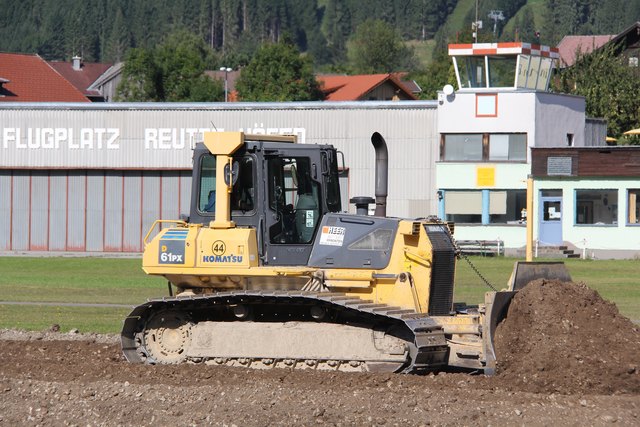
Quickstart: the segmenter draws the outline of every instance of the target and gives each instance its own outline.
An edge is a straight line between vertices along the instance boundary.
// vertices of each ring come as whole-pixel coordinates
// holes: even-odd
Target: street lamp
[[[232,68],[226,67],[222,67],[221,66],[220,71],[223,71],[225,74],[224,86],[225,96],[225,102],[228,102],[228,74],[231,70],[232,72]]]

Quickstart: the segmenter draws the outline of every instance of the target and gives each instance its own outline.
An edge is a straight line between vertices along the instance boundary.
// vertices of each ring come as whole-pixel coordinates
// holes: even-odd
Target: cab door
[[[266,248],[264,259],[264,264],[275,265],[307,265],[320,219],[324,212],[320,152],[316,150],[297,149],[282,154],[265,156],[266,162],[266,199],[264,240]]]

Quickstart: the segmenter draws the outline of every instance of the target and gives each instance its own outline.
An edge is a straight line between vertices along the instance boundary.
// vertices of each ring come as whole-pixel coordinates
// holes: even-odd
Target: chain
[[[497,292],[497,290],[482,274],[478,269],[471,261],[467,255],[463,253],[447,227],[447,235],[456,251],[458,258],[464,259],[483,282],[493,291]],[[447,226],[444,223],[443,226]]]

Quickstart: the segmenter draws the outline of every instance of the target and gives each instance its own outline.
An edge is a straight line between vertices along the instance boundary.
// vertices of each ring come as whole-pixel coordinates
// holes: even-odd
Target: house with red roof
[[[353,75],[354,76],[340,75],[318,75],[316,77],[324,94],[326,101],[354,101],[377,100],[416,100],[417,98],[409,87],[404,84],[396,74],[391,73],[389,74]]]
[[[110,99],[98,89],[93,87],[93,84],[111,68],[113,64],[107,63],[87,63],[83,62],[81,57],[74,55],[72,62],[58,61],[48,61],[49,65],[57,71],[61,75],[83,93],[82,94],[94,102],[103,102]]]
[[[0,53],[0,102],[90,102],[89,98],[85,95],[43,59],[39,55],[12,53]]]
[[[565,36],[560,42],[557,47],[560,55],[560,68],[570,67],[574,65],[578,53],[587,54],[604,47],[608,45],[612,45],[616,46],[616,51],[618,55],[626,56],[629,66],[634,67],[639,67],[640,47],[640,22],[636,22],[617,35],[599,35],[577,36]]]
[[[574,35],[566,35],[560,42],[557,47],[560,55],[560,67],[563,68],[570,67],[574,65],[578,53],[584,54],[588,54],[601,47],[615,37],[615,35],[590,35],[586,36]]]

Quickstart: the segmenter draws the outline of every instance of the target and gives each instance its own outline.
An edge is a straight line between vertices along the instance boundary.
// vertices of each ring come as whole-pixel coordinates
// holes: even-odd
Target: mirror
[[[228,162],[224,168],[224,180],[226,185],[229,186],[235,185],[237,181],[239,173],[239,165],[238,161],[233,161],[231,171]]]

